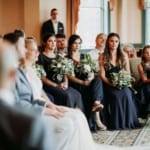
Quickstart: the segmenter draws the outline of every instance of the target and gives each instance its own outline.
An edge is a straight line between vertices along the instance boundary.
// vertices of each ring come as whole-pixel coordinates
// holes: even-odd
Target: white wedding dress
[[[69,109],[69,111],[65,113],[64,117],[59,119],[57,119],[53,117],[45,116],[46,123],[49,124],[52,129],[53,142],[54,150],[150,150],[150,145],[144,146],[123,147],[112,146],[100,144],[96,144],[93,139],[92,135],[89,129],[87,121],[84,115],[80,110],[76,109]],[[37,76],[35,72],[35,71],[30,68],[27,72],[27,77],[33,89],[33,96],[34,94],[35,98],[38,98],[39,94],[41,91],[42,86],[41,81]]]

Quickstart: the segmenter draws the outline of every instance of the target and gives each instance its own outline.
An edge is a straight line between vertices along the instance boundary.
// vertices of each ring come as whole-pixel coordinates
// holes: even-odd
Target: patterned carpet
[[[93,137],[96,142],[98,143],[102,143],[110,145],[124,146],[128,146],[137,145],[147,144],[150,143],[150,117],[145,123],[144,127],[140,129],[129,130],[117,131],[98,131],[97,133],[93,133]]]

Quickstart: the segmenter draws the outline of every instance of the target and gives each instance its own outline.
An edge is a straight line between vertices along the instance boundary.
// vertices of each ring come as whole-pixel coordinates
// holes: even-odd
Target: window
[[[79,11],[79,21],[78,21],[76,33],[80,35],[83,41],[81,49],[93,49],[95,45],[95,39],[97,35],[98,34],[102,32],[108,34],[108,1],[104,0],[81,0]]]

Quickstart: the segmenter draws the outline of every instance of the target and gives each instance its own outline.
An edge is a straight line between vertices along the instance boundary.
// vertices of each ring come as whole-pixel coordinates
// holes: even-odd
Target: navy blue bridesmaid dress
[[[106,125],[108,129],[113,130],[132,129],[136,128],[140,126],[138,122],[137,111],[135,103],[134,94],[132,90],[128,87],[125,87],[121,89],[115,88],[117,87],[112,87],[104,83],[104,122]],[[118,66],[114,66],[111,64],[109,69],[105,69],[106,73],[106,77],[110,79],[111,73],[116,72],[114,73],[118,73],[119,72],[121,68]]]

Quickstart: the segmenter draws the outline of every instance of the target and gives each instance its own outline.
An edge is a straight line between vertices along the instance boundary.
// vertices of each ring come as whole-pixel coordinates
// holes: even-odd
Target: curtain
[[[110,11],[114,10],[115,4],[115,0],[108,0],[109,2],[109,9]]]
[[[139,0],[139,7],[141,10],[145,9],[145,0]]]
[[[75,34],[76,33],[76,29],[78,21],[78,15],[80,3],[80,0],[67,0],[67,34],[68,38],[71,34]]]

